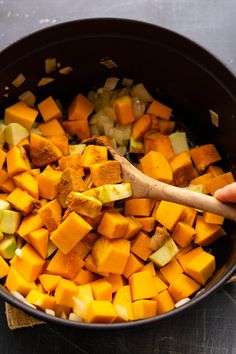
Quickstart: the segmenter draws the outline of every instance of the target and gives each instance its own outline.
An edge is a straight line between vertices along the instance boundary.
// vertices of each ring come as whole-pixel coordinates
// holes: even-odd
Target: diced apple
[[[169,135],[169,138],[172,146],[175,153],[175,154],[179,154],[181,152],[190,150],[189,149],[189,148],[187,140],[186,133],[184,132],[176,132],[174,133]]]
[[[29,136],[29,132],[26,128],[21,125],[17,123],[11,123],[7,125],[5,129],[5,140],[8,144],[15,145],[16,145]]]
[[[87,191],[83,192],[85,195],[93,197],[97,199],[102,203],[107,203],[127,198],[132,196],[132,192],[131,185],[130,183],[122,183],[120,184],[113,184],[105,185],[95,188],[93,188]]]
[[[83,152],[86,146],[86,144],[77,144],[75,145],[69,145],[69,151],[70,155],[79,154],[81,155]]]
[[[158,266],[161,267],[165,266],[168,263],[173,259],[178,252],[179,251],[178,248],[172,238],[169,238],[164,244],[164,245],[155,252],[150,255],[150,260]]]
[[[0,212],[3,210],[10,210],[10,203],[4,200],[0,199]]]
[[[16,239],[14,235],[5,235],[3,240],[1,241],[0,242],[0,255],[5,259],[10,259],[15,255],[15,251],[17,247]]]
[[[14,234],[17,230],[19,226],[21,219],[21,214],[18,212],[10,210],[2,210],[0,216],[0,231],[4,233],[10,234]]]
[[[139,141],[134,139],[132,135],[130,138],[129,151],[131,153],[143,153],[144,151],[144,146],[143,142]]]

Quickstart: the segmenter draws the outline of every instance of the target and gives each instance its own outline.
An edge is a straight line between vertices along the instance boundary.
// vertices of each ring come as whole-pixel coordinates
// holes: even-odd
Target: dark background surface
[[[8,329],[5,317],[4,303],[0,299],[0,354],[38,354],[47,353],[51,354],[74,353],[103,353],[107,354],[120,353],[129,353],[198,354],[236,354],[236,285],[229,284],[190,311],[159,323],[154,327],[143,329],[139,332],[135,331],[114,333],[92,333],[46,325],[42,325],[34,328],[17,330],[12,332]],[[34,31],[57,23],[79,18],[98,17],[119,17],[137,19],[161,25],[176,31],[192,39],[206,47],[216,55],[236,73],[236,0],[82,0],[0,0],[0,50],[19,38]]]

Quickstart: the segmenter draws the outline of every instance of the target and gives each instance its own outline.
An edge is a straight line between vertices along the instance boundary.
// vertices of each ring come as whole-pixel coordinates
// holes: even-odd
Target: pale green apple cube
[[[11,206],[10,208],[10,203],[4,200],[0,199],[0,212],[3,210],[10,210]]]
[[[17,247],[16,239],[14,235],[5,235],[3,240],[0,241],[0,255],[5,259],[11,259],[15,255],[15,251]]]
[[[154,263],[159,267],[163,267],[164,266],[172,260],[178,252],[179,250],[172,238],[169,238],[164,244],[163,246],[149,256],[150,260]]]
[[[69,151],[70,155],[78,154],[82,155],[83,152],[86,146],[86,144],[77,144],[75,145],[69,145]]]
[[[0,216],[0,231],[7,234],[14,234],[18,229],[20,224],[21,218],[21,214],[18,212],[10,210],[2,210]]]
[[[178,154],[184,151],[189,151],[189,145],[188,147],[187,137],[185,132],[176,132],[169,135],[169,138],[172,146],[175,153],[176,154]]]
[[[17,145],[19,143],[23,140],[29,137],[29,132],[26,128],[21,125],[17,123],[11,123],[7,125],[5,129],[5,141],[9,144],[13,145]]]
[[[109,184],[94,188],[84,192],[82,193],[88,196],[93,197],[97,199],[102,203],[107,203],[127,198],[132,196],[132,192],[131,185],[130,183],[123,183],[119,184]]]

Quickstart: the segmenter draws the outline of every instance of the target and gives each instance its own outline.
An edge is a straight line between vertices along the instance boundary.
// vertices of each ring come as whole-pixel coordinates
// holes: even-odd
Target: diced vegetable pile
[[[186,133],[177,129],[171,108],[153,98],[142,84],[133,85],[131,80],[123,80],[124,86],[116,89],[117,78],[109,78],[103,88],[89,92],[87,97],[79,93],[67,108],[63,108],[51,95],[34,107],[20,101],[6,108],[4,120],[0,125],[0,277],[8,290],[18,299],[51,315],[77,321],[109,323],[138,320],[158,315],[171,310],[186,302],[205,285],[215,271],[215,257],[203,249],[225,234],[222,225],[225,220],[222,216],[196,210],[192,208],[169,202],[144,198],[133,198],[131,185],[122,181],[121,167],[118,162],[108,159],[107,146],[87,145],[82,140],[96,135],[106,144],[110,144],[124,155],[135,156],[136,166],[145,174],[161,181],[203,193],[214,195],[216,190],[234,181],[232,172],[224,173],[218,162],[222,159],[212,143],[189,149]]]

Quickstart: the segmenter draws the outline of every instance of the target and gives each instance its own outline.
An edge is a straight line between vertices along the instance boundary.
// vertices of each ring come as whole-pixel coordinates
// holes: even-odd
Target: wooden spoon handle
[[[155,199],[159,199],[174,202],[205,211],[207,211],[224,216],[225,217],[236,221],[236,205],[228,203],[223,203],[219,201],[214,197],[184,189],[162,183],[158,182],[149,186],[146,196]]]

